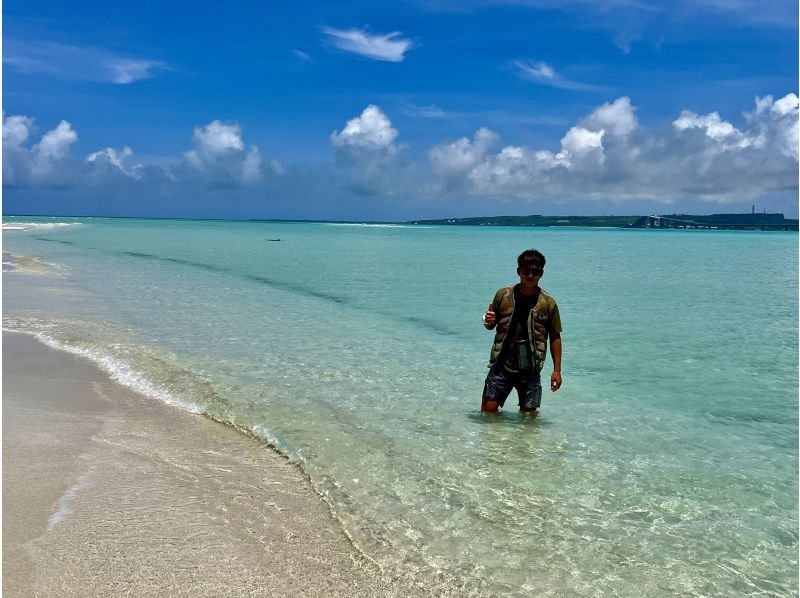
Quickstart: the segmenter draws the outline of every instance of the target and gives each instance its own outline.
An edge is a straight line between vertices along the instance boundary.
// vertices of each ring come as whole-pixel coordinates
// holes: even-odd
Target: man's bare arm
[[[550,333],[550,346],[553,363],[553,371],[551,375],[551,390],[555,392],[561,387],[562,383],[561,367],[562,357],[562,342],[560,333]]]

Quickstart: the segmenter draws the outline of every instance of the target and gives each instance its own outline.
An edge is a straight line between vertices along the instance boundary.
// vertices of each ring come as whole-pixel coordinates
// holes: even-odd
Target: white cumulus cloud
[[[363,30],[354,28],[350,29],[338,29],[327,27],[322,29],[332,44],[339,49],[379,61],[400,62],[404,60],[406,52],[412,48],[413,44],[411,40],[400,37],[401,32],[393,32],[381,35],[372,35]]]
[[[715,112],[703,115],[683,110],[666,130],[656,133],[641,129],[635,114],[636,110],[627,96],[604,103],[568,130],[561,140],[559,150],[513,146],[502,147],[497,153],[476,150],[478,135],[473,142],[466,139],[433,148],[429,153],[431,172],[443,182],[441,188],[451,189],[462,185],[473,195],[495,198],[514,198],[530,201],[544,199],[651,200],[668,202],[689,198],[721,203],[746,201],[768,193],[785,193],[790,189],[797,190],[798,158],[798,97],[792,93],[778,100],[771,97],[756,98],[756,109],[745,116],[744,123],[738,127]]]
[[[43,180],[49,178],[55,181],[61,178],[59,175],[63,164],[69,156],[70,146],[78,140],[77,133],[72,129],[71,124],[62,119],[56,128],[44,134],[39,143],[33,146],[32,151],[33,160],[31,166],[31,173],[34,179]]]
[[[588,117],[582,121],[582,126],[588,129],[595,131],[604,130],[610,135],[619,136],[626,136],[633,132],[638,126],[638,121],[635,115],[635,110],[628,97],[622,97],[612,102],[607,102],[600,106]]]
[[[369,105],[362,111],[361,115],[348,121],[340,133],[335,131],[331,134],[331,141],[335,147],[344,150],[352,150],[393,153],[395,149],[393,143],[398,134],[397,130],[393,128],[391,122],[378,106]]]
[[[572,127],[563,138],[561,142],[563,151],[566,155],[574,160],[580,160],[594,154],[598,160],[603,161],[603,146],[602,141],[605,130],[593,131],[580,127]]]
[[[797,115],[798,107],[798,95],[791,93],[776,101],[771,107],[771,111],[780,116]]]
[[[531,167],[537,164],[537,160],[533,153],[525,147],[507,146],[496,155],[488,157],[469,171],[467,175],[469,182],[472,186],[472,192],[477,195],[496,196],[499,189],[525,188],[535,183],[535,177],[538,169]],[[555,159],[553,155],[549,154],[541,158],[546,162]],[[508,195],[507,191],[502,195]]]
[[[752,113],[746,114],[745,117],[758,132],[759,136],[755,142],[761,142],[768,137],[774,136],[778,141],[778,147],[784,155],[798,159],[798,138],[800,131],[798,124],[798,95],[790,93],[774,102],[772,95],[756,98],[756,110]]]
[[[237,124],[225,124],[218,120],[214,120],[208,125],[194,128],[194,140],[201,154],[212,157],[224,154],[230,152],[242,151],[244,147],[241,132],[241,127]]]
[[[491,146],[499,140],[499,135],[486,128],[480,128],[475,134],[472,140],[464,137],[453,142],[439,145],[432,148],[428,153],[434,173],[443,175],[448,177],[466,172],[473,168],[485,158]]]
[[[233,123],[224,123],[219,120],[215,120],[207,125],[196,127],[194,133],[195,148],[186,152],[184,156],[189,168],[203,180],[210,183],[229,184],[245,183],[253,184],[259,181],[261,177],[262,158],[257,146],[253,145],[246,152],[240,125]]]
[[[92,153],[87,156],[86,161],[91,167],[92,173],[102,182],[104,175],[109,175],[120,174],[138,179],[139,175],[135,168],[128,168],[124,162],[134,154],[130,147],[126,146],[119,150],[110,147]]]
[[[477,166],[485,161],[492,146],[499,140],[499,136],[494,132],[486,128],[480,128],[474,135],[472,140],[464,137],[452,142],[443,143],[433,147],[428,152],[428,156],[433,174],[438,180],[428,186],[435,193],[437,189],[452,190],[463,187],[468,183],[467,175]]]
[[[104,161],[109,163],[122,170],[124,170],[123,162],[126,158],[130,157],[133,153],[130,147],[125,146],[122,150],[118,151],[112,148],[108,148],[90,154],[87,158],[87,162],[100,162]]]
[[[472,135],[445,141],[428,148],[426,160],[415,161],[399,142],[400,134],[387,114],[378,105],[369,105],[329,135],[336,165],[283,166],[279,161],[264,157],[256,145],[246,143],[240,124],[215,120],[194,129],[192,147],[174,161],[166,158],[159,164],[133,164],[132,149],[107,147],[78,159],[71,157],[78,135],[67,120],[38,136],[33,118],[17,115],[3,117],[3,185],[9,187],[92,188],[99,190],[115,188],[154,191],[155,198],[184,189],[221,189],[233,199],[243,186],[255,186],[250,194],[261,196],[266,189],[279,190],[285,197],[303,197],[302,189],[322,189],[333,197],[361,195],[452,201],[469,195],[490,200],[534,202],[706,201],[718,204],[747,202],[760,197],[796,200],[798,175],[798,96],[792,92],[781,97],[757,96],[752,111],[740,115],[680,110],[670,119],[652,130],[638,121],[639,110],[627,96],[604,102],[563,128],[564,133],[545,144],[502,144],[498,134],[482,126]]]
[[[38,142],[30,147],[25,146],[33,130],[34,120],[26,116],[15,115],[3,118],[3,184],[12,186],[25,185],[60,185],[67,184],[75,173],[71,163],[70,148],[77,140],[78,136],[69,122],[63,120],[53,129],[45,133]]]
[[[337,163],[347,172],[352,189],[361,194],[371,194],[394,190],[397,185],[402,186],[403,175],[402,171],[408,163],[399,156],[400,149],[395,143],[398,133],[385,113],[377,105],[368,105],[359,116],[349,120],[341,131],[334,131],[330,137],[335,153]]]
[[[30,144],[34,120],[26,116],[14,115],[3,118],[3,185],[14,187],[73,187],[90,186],[101,189],[104,185],[129,184],[205,184],[211,187],[233,187],[258,184],[264,179],[265,162],[257,146],[253,145],[246,149],[240,125],[216,120],[194,129],[194,148],[184,153],[183,160],[171,166],[139,163],[129,164],[133,151],[128,145],[118,149],[110,147],[89,153],[84,159],[75,159],[69,153],[79,136],[69,122],[62,120],[54,129],[47,131],[36,143]],[[266,160],[266,171],[276,175],[285,174],[284,166],[275,159]]]
[[[680,131],[684,131],[688,129],[698,129],[703,130],[708,137],[719,142],[723,142],[728,139],[734,138],[741,139],[741,132],[737,129],[729,122],[722,120],[717,112],[713,112],[707,115],[702,116],[694,113],[688,110],[684,110],[678,118],[673,122],[673,126]]]
[[[262,159],[257,147],[254,144],[251,151],[247,153],[242,164],[241,175],[242,182],[250,184],[258,182],[261,176],[261,169]]]
[[[2,137],[4,145],[20,146],[27,141],[34,123],[33,119],[26,116],[14,115],[3,119],[3,128]]]
[[[68,155],[70,146],[77,141],[78,136],[69,122],[62,120],[55,129],[49,131],[44,135],[39,143],[33,146],[33,151],[36,155],[48,160],[60,160]]]

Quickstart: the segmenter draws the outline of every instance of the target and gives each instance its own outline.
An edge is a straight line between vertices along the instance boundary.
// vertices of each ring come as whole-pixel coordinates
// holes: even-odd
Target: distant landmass
[[[404,222],[407,224],[432,225],[488,226],[581,227],[644,228],[718,229],[735,230],[798,230],[798,219],[786,219],[782,213],[738,213],[733,214],[693,215],[682,214],[637,216],[544,216],[540,215],[455,218],[432,220],[416,220]]]
[[[526,216],[504,216],[456,218],[433,220],[413,220],[406,224],[421,224],[483,226],[558,226],[625,227],[633,225],[640,217],[636,216],[553,216],[530,215]]]

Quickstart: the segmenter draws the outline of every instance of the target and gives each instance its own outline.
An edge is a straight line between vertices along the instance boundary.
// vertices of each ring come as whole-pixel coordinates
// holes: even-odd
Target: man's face
[[[523,286],[528,289],[535,289],[537,286],[543,274],[543,269],[536,265],[532,264],[527,264],[518,268],[517,272],[520,277],[520,281]]]

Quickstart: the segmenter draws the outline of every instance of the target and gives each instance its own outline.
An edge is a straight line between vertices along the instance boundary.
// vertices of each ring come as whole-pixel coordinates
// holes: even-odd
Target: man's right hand
[[[490,304],[486,312],[483,316],[483,321],[485,325],[490,328],[494,326],[495,322],[495,313],[491,304]]]

